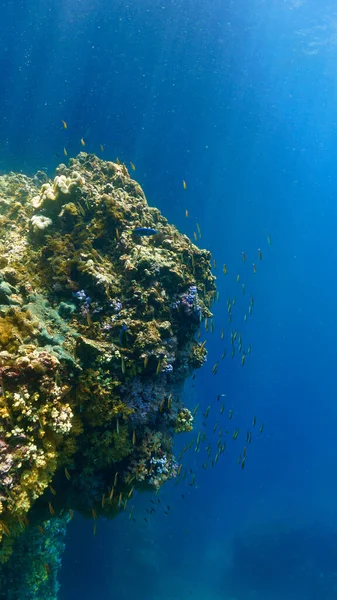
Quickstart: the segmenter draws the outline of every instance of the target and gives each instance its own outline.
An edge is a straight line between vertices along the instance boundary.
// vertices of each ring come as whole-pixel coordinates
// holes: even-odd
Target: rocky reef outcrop
[[[139,184],[131,178],[125,165],[101,161],[95,156],[82,153],[67,165],[61,164],[53,181],[40,171],[33,178],[11,173],[0,178],[0,561],[7,562],[18,537],[27,536],[32,528],[43,536],[48,521],[69,515],[75,510],[95,520],[100,514],[111,518],[125,508],[135,490],[158,489],[167,479],[177,476],[178,464],[172,452],[172,435],[193,429],[193,416],[180,400],[181,387],[187,376],[204,363],[206,351],[195,335],[203,319],[209,317],[216,286],[210,265],[210,253],[197,247],[164,218],[158,209],[150,207]]]

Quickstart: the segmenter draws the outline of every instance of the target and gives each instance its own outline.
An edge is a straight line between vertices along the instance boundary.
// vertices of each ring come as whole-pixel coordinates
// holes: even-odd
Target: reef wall
[[[197,247],[165,219],[158,209],[149,207],[141,187],[130,176],[125,165],[102,161],[95,156],[82,153],[67,166],[61,163],[53,182],[41,171],[31,178],[13,172],[0,178],[0,562],[6,563],[19,536],[46,535],[49,520],[71,517],[73,509],[95,520],[101,515],[112,517],[127,505],[135,490],[158,489],[166,480],[177,476],[178,465],[172,452],[172,434],[192,429],[193,418],[189,410],[181,404],[179,393],[185,378],[205,361],[206,351],[195,335],[203,319],[209,316],[215,285],[210,265],[210,253]],[[45,577],[51,576],[46,565]]]

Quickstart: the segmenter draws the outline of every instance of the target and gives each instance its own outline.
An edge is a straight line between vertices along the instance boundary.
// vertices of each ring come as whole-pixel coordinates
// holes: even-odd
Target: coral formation
[[[158,209],[149,207],[140,185],[131,179],[125,166],[100,160],[93,155],[82,153],[68,166],[60,164],[53,182],[37,176],[31,179],[22,175],[11,174],[0,177],[0,451],[0,561],[7,562],[18,537],[27,535],[28,530],[71,509],[76,509],[86,516],[103,514],[112,518],[125,505],[135,489],[157,489],[168,479],[176,476],[178,466],[172,452],[172,434],[192,430],[193,416],[181,403],[180,392],[185,378],[205,361],[206,349],[195,337],[202,319],[211,317],[210,308],[215,292],[215,284],[210,265],[210,253],[197,247],[165,219]],[[158,232],[150,236],[133,235],[139,227]]]
[[[45,522],[38,528],[27,527],[23,535],[15,540],[12,554],[7,563],[0,568],[0,600],[55,600],[59,591],[58,574],[61,564],[61,560],[65,545],[66,526],[69,518],[55,518]]]

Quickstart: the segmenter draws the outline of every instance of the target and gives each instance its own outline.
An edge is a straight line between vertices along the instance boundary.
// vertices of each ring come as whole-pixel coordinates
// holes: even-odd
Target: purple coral
[[[133,427],[144,426],[145,424],[154,423],[158,412],[159,406],[167,394],[166,381],[156,378],[156,381],[143,380],[140,378],[135,378],[130,386],[124,385],[121,389],[123,400],[127,406],[133,410],[133,413],[129,416]]]
[[[85,291],[83,289],[72,293],[73,297],[79,300],[80,301],[85,301],[87,296],[86,295]]]
[[[113,299],[113,300],[109,302],[109,306],[113,311],[116,315],[117,314],[121,311],[122,307],[122,303],[121,301],[117,299]]]
[[[200,323],[202,316],[202,310],[200,304],[199,305],[197,286],[190,286],[187,291],[174,301],[170,308],[181,310],[185,317],[196,323]]]
[[[176,478],[178,469],[178,464],[172,456],[168,456],[167,454],[161,453],[161,456],[152,456],[149,462],[151,466],[147,479],[149,483],[158,489],[165,480]]]
[[[14,463],[14,459],[9,447],[3,439],[0,439],[0,489],[3,490],[7,487],[11,488],[13,478],[10,473]],[[3,499],[0,493],[0,501],[5,500],[5,496]]]
[[[91,300],[91,299],[86,293],[83,289],[72,293],[73,297],[81,303],[80,311],[82,316],[86,317],[89,311]]]

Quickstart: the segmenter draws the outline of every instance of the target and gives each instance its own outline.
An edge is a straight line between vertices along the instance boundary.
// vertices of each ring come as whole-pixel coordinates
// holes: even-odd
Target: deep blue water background
[[[241,428],[238,441],[229,437],[227,450],[213,469],[202,470],[205,454],[187,453],[185,462],[197,471],[197,487],[168,485],[160,492],[161,503],[148,525],[143,519],[150,497],[136,499],[136,523],[130,522],[126,513],[113,522],[99,521],[96,539],[92,533],[92,524],[76,516],[69,529],[69,538],[62,569],[60,600],[101,598],[160,600],[332,600],[337,597],[337,485],[336,481],[337,393],[336,362],[337,101],[337,14],[332,0],[211,0],[136,0],[109,3],[102,0],[8,1],[1,5],[0,38],[0,171],[19,170],[31,174],[43,166],[51,177],[57,164],[64,161],[63,147],[72,157],[82,150],[80,138],[86,139],[86,151],[136,164],[135,176],[144,188],[150,204],[158,206],[169,220],[192,237],[198,221],[202,230],[202,245],[211,249],[216,260],[220,301],[215,307],[215,333],[208,336],[209,359],[205,367],[184,387],[187,406],[211,406],[207,432],[210,439],[219,416],[218,392],[226,394],[226,409],[221,418],[224,428]],[[252,351],[243,368],[237,355],[231,360],[226,300],[236,295],[232,327],[242,331],[244,349],[251,343]],[[254,414],[258,421],[244,471],[236,463]],[[227,345],[227,355],[215,377],[211,368]],[[244,322],[251,295],[255,301],[253,314]],[[239,273],[247,291],[243,297],[235,277]],[[223,325],[226,331],[226,345],[219,337]],[[234,408],[233,420],[228,422],[228,408]],[[266,423],[262,437],[257,430],[261,422]],[[171,507],[166,516],[161,507],[164,503]],[[229,267],[226,278],[222,272],[223,262]],[[263,251],[263,261],[258,261],[257,248]],[[257,274],[253,273],[252,262],[257,262]],[[180,448],[189,438],[176,441]],[[268,246],[266,231],[273,242]],[[69,124],[64,131],[61,120]]]

